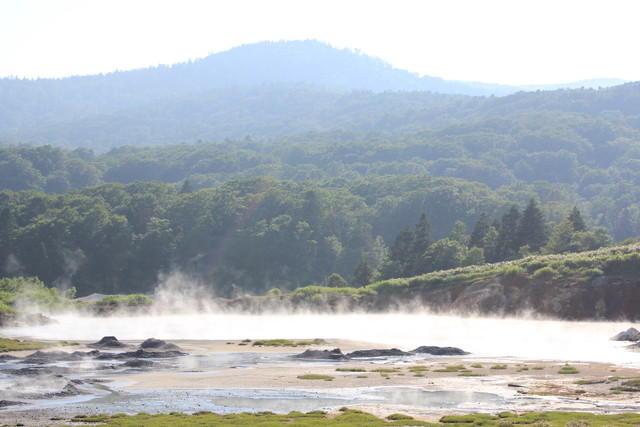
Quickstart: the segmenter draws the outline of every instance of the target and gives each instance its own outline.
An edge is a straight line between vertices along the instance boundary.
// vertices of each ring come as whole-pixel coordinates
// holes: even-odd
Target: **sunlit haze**
[[[41,339],[98,341],[102,336],[114,335],[120,340],[143,340],[150,337],[172,340],[181,339],[218,340],[267,339],[285,338],[298,339],[347,339],[410,350],[421,345],[458,346],[478,357],[588,361],[638,365],[638,353],[623,349],[624,343],[611,342],[608,338],[629,327],[628,323],[602,322],[570,322],[508,318],[490,318],[439,316],[424,313],[414,314],[353,314],[327,315],[307,314],[247,315],[210,313],[120,317],[80,317],[73,315],[56,316],[56,323],[36,327],[6,328],[4,332],[9,336],[21,336]]]
[[[509,84],[564,83],[595,78],[617,78],[640,81],[640,61],[635,53],[640,31],[637,21],[640,4],[634,0],[587,1],[509,0],[399,1],[315,1],[278,0],[216,1],[190,0],[177,1],[127,0],[2,0],[0,4],[0,77],[57,77],[100,73],[182,62],[258,41],[316,39],[340,48],[358,49],[368,55],[380,58],[398,68],[447,79]]]

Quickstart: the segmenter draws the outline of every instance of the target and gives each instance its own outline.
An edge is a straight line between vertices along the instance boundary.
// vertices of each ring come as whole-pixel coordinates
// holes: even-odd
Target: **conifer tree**
[[[485,212],[482,212],[479,217],[475,224],[469,239],[469,247],[483,247],[483,240],[491,225],[489,218]]]
[[[483,253],[485,261],[490,263],[492,262],[496,262],[500,260],[499,247],[499,242],[500,236],[497,230],[494,226],[490,226],[482,241],[482,248],[484,249],[484,253]]]
[[[514,257],[519,248],[518,241],[518,226],[520,221],[521,213],[516,205],[512,205],[509,211],[502,216],[500,224],[497,253],[498,255],[498,259],[503,260]]]
[[[579,210],[576,206],[574,206],[572,211],[570,215],[569,215],[567,219],[572,223],[573,227],[573,231],[579,232],[582,231],[586,231],[586,225],[583,219]]]
[[[527,245],[534,251],[538,252],[548,242],[548,234],[547,225],[542,212],[534,198],[531,198],[527,206],[523,212],[518,226],[517,235],[518,248]]]
[[[372,278],[374,273],[373,269],[365,257],[361,257],[353,275],[352,284],[353,287],[362,287],[366,286],[371,283]]]
[[[411,244],[409,255],[410,256],[408,268],[406,272],[406,276],[422,274],[427,272],[427,266],[425,260],[425,255],[428,249],[432,246],[433,242],[431,235],[431,224],[424,213],[422,213],[418,222],[415,226],[415,230],[413,234],[413,240]]]
[[[382,272],[383,278],[392,278],[403,277],[407,271],[411,248],[414,238],[414,234],[408,226],[407,226],[397,235],[389,251],[388,261]]]

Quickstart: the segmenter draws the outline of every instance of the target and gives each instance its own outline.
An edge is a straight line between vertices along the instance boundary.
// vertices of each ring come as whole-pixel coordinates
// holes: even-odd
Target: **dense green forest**
[[[342,91],[297,83],[223,88],[185,96],[161,98],[145,104],[67,119],[59,117],[64,108],[44,108],[39,100],[32,100],[37,113],[22,113],[28,106],[7,110],[5,118],[17,114],[18,123],[0,127],[0,140],[10,143],[48,144],[70,148],[82,147],[101,152],[124,145],[158,145],[205,140],[241,139],[248,136],[257,141],[264,142],[309,132],[333,132],[347,130],[367,134],[380,132],[396,137],[412,133],[444,129],[447,134],[462,134],[471,126],[495,132],[519,132],[540,124],[550,115],[562,114],[566,122],[563,127],[571,127],[572,120],[604,122],[606,127],[639,129],[640,88],[634,83],[603,89],[582,89],[545,92],[523,92],[503,97],[474,97],[426,92],[392,92]],[[522,130],[517,122],[515,129],[509,129],[514,121],[524,120],[533,115]],[[596,131],[591,124],[585,132]],[[555,122],[561,125],[562,116]],[[457,125],[459,129],[448,129]]]
[[[154,181],[180,185],[186,180],[194,190],[217,187],[229,181],[265,177],[301,184],[309,181],[323,188],[342,188],[347,183],[381,178],[423,176],[458,178],[467,182],[484,183],[483,191],[495,192],[498,198],[524,206],[531,197],[537,197],[548,221],[559,222],[572,206],[578,206],[590,225],[606,227],[617,241],[636,236],[640,233],[640,175],[638,141],[640,130],[640,84],[629,84],[609,89],[524,93],[503,98],[479,98],[469,102],[485,105],[468,109],[449,107],[460,117],[491,116],[442,126],[436,129],[403,132],[380,130],[368,132],[348,129],[348,122],[342,130],[295,133],[270,142],[255,141],[250,138],[152,147],[123,146],[98,155],[86,148],[66,149],[50,146],[6,145],[0,148],[0,186],[11,191],[36,190],[51,193],[61,193],[107,182],[128,184],[138,181]],[[414,94],[395,93],[379,95],[403,101],[408,112]],[[411,212],[397,228],[416,220],[421,212]],[[392,128],[392,114],[388,111],[389,124],[379,126]],[[442,236],[446,231],[435,226],[435,233]],[[472,219],[461,218],[470,228]]]
[[[532,254],[550,254],[596,249],[640,235],[640,82],[606,88],[521,92],[503,97],[395,90],[412,79],[368,57],[313,43],[258,45],[188,64],[102,76],[54,80],[0,79],[0,275],[36,277],[63,290],[74,285],[81,296],[92,292],[113,293],[150,292],[159,281],[176,271],[212,289],[217,296],[264,293],[275,287],[287,291],[306,285],[365,286],[376,280],[413,276],[440,270],[515,259]],[[327,64],[329,56],[349,70],[341,87],[338,72],[324,73],[314,67],[318,58],[301,63],[282,81],[274,81],[277,69],[264,70],[263,81],[250,72],[231,80],[221,78],[240,63],[251,64],[272,48],[288,61],[301,57],[300,49],[311,49]],[[354,90],[352,76],[394,86]]]
[[[338,179],[341,184],[330,187],[307,181],[300,183],[264,178],[229,181],[219,186],[194,191],[187,181],[179,185],[154,182],[109,183],[61,194],[46,194],[34,191],[0,192],[0,234],[4,276],[37,276],[45,282],[63,288],[75,286],[81,296],[92,292],[113,293],[151,292],[161,275],[179,271],[212,288],[219,297],[246,293],[261,294],[276,287],[286,290],[309,284],[329,284],[331,277],[361,287],[381,278],[404,277],[437,270],[520,257],[532,253],[551,253],[593,249],[612,243],[605,228],[588,228],[578,208],[555,204],[564,211],[557,224],[550,224],[533,197],[521,208],[502,193],[490,190],[486,185],[453,178],[436,178],[425,176],[392,176],[366,179]]]

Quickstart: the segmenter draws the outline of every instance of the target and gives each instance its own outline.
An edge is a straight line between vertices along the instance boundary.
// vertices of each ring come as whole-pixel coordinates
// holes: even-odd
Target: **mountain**
[[[530,92],[523,92],[503,97],[474,97],[423,92],[391,92],[337,91],[300,83],[245,86],[215,90],[184,96],[159,99],[145,104],[75,119],[0,132],[0,141],[7,143],[41,145],[49,144],[68,148],[83,147],[102,152],[122,145],[155,146],[202,140],[215,141],[250,138],[261,142],[313,132],[322,132],[344,129],[365,133],[382,131],[397,135],[413,132],[443,129],[445,133],[465,131],[452,129],[451,125],[470,126],[465,123],[494,118],[504,119],[509,116],[556,111],[584,114],[594,117],[615,112],[626,118],[631,127],[637,128],[636,116],[640,115],[640,84],[634,83],[599,90],[585,89]]]
[[[423,92],[422,99],[413,107],[429,109],[434,100],[454,102],[464,96],[514,93],[521,88],[499,85],[450,81],[397,69],[382,61],[348,49],[337,49],[323,43],[308,41],[264,42],[242,46],[191,62],[102,75],[36,80],[0,79],[0,143],[16,143],[51,144],[70,147],[83,146],[101,150],[120,145],[177,142],[185,140],[233,138],[251,135],[260,139],[270,139],[294,132],[327,129],[315,117],[301,123],[290,116],[277,118],[288,123],[297,122],[291,129],[278,129],[278,123],[252,125],[253,118],[265,119],[272,107],[280,117],[282,108],[300,112],[300,106],[309,105],[317,111],[326,110],[325,103],[332,107],[337,105],[347,114],[352,101],[358,104],[365,98],[389,92]],[[355,91],[365,92],[348,99],[344,98]],[[457,94],[447,99],[443,94]],[[258,112],[252,107],[260,103]]]

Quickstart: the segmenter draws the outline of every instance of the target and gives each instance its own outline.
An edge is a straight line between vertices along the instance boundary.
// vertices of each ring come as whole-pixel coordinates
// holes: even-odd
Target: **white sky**
[[[0,0],[0,77],[58,77],[124,70],[187,61],[244,44],[267,40],[318,39],[334,46],[360,49],[363,53],[383,59],[398,68],[447,79],[516,84],[564,83],[591,78],[618,78],[640,81],[640,0],[388,0],[176,0]]]

